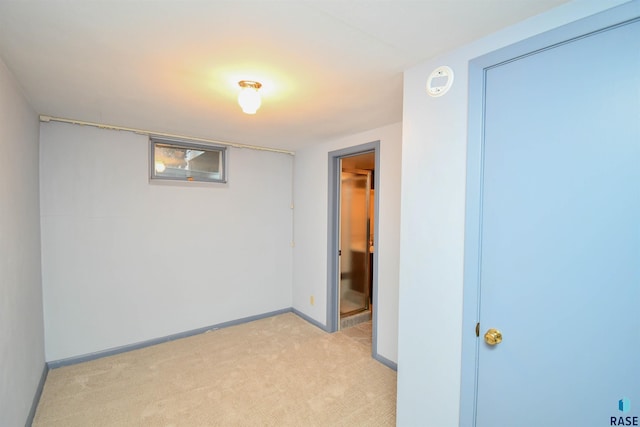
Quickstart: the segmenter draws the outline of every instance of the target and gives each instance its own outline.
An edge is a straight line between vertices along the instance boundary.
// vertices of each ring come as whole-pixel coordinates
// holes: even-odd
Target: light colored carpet
[[[331,334],[324,332],[292,313],[276,316],[67,367],[50,370],[34,420],[34,426],[348,426],[395,426],[396,372],[371,358],[370,335],[371,322]]]

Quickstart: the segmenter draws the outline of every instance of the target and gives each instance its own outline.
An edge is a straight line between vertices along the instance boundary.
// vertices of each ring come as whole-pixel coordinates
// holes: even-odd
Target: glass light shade
[[[238,97],[238,102],[242,109],[244,113],[249,114],[255,114],[261,105],[261,98],[258,90],[252,87],[243,87]]]

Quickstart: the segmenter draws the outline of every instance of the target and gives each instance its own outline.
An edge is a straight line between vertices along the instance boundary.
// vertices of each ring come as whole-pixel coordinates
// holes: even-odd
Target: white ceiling
[[[0,56],[22,85],[29,101],[39,114],[289,150],[401,121],[402,117],[402,71],[429,58],[565,2],[567,0],[406,0],[226,1],[127,1],[123,0],[29,1],[0,0]],[[255,116],[244,115],[237,104],[238,81],[244,79],[262,81],[263,105]]]

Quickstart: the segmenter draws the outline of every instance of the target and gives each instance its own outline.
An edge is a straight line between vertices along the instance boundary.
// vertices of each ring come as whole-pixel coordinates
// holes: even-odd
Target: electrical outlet
[[[315,299],[313,295],[311,296],[310,297],[310,305],[312,305],[312,307],[315,303]]]

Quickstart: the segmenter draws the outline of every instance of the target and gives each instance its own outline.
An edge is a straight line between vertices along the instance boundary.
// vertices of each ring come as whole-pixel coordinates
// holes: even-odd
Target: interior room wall
[[[400,178],[401,150],[401,122],[362,133],[329,141],[323,144],[305,148],[296,152],[294,171],[294,236],[295,244],[293,260],[293,307],[322,325],[326,325],[327,304],[328,194],[328,152],[380,140],[380,171],[380,187],[375,190],[379,199],[379,233],[375,246],[378,253],[378,305],[375,309],[378,317],[378,354],[393,362],[397,361],[398,278],[399,258]],[[310,303],[314,296],[314,305]]]
[[[38,117],[21,93],[19,86],[1,59],[0,62],[0,150],[2,157],[0,172],[0,424],[8,426],[25,425],[44,367],[44,336],[42,312],[42,291],[41,284],[38,152],[39,130]]]
[[[468,63],[471,59],[624,2],[581,1],[569,3],[421,64],[407,70],[404,77],[404,110],[403,127],[401,236],[399,353],[397,422],[399,426],[428,425],[445,427],[458,425],[460,392],[462,317],[466,152],[468,99]],[[434,69],[442,65],[450,66],[455,74],[454,84],[447,94],[438,98],[430,98],[425,91],[426,80]]]
[[[44,315],[46,330],[46,360],[53,361],[75,357],[291,307],[292,303],[291,203],[293,159],[291,155],[246,149],[229,148],[228,184],[176,183],[150,183],[148,177],[149,146],[147,137],[133,133],[51,122],[41,124],[41,197]]]

